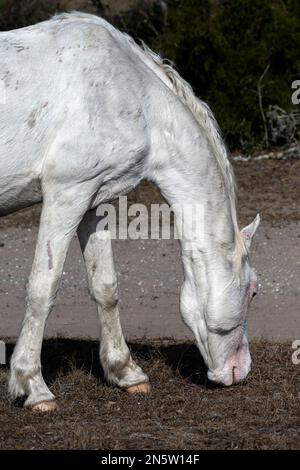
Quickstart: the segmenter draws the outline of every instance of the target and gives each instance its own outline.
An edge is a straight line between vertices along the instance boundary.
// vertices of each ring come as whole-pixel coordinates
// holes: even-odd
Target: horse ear
[[[241,230],[241,234],[245,242],[247,249],[250,249],[251,244],[254,236],[260,223],[260,216],[258,213],[252,223],[248,225]]]

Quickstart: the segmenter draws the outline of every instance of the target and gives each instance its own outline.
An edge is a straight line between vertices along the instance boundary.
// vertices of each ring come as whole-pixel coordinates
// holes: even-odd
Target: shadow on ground
[[[56,413],[45,415],[35,414],[10,402],[7,391],[8,367],[0,367],[0,449],[214,449],[300,449],[300,443],[300,368],[291,361],[293,351],[290,344],[279,344],[262,341],[251,344],[253,368],[249,378],[243,383],[230,388],[211,387],[206,378],[206,370],[197,348],[190,343],[177,344],[174,340],[146,340],[132,341],[130,347],[135,359],[149,376],[153,389],[149,395],[130,395],[105,383],[98,359],[98,342],[58,338],[45,341],[43,349],[43,370],[46,381],[57,398],[60,408]],[[8,342],[8,359],[12,352],[13,344]]]
[[[105,377],[99,359],[99,345],[98,341],[61,338],[44,339],[42,353],[43,375],[48,384],[53,384],[59,375],[61,377],[68,374],[75,369],[91,374],[101,383],[105,383]],[[183,379],[186,379],[192,383],[198,385],[203,385],[209,388],[216,386],[207,379],[207,368],[201,356],[197,347],[193,344],[187,342],[180,344],[171,339],[165,340],[157,340],[156,342],[148,343],[143,340],[128,344],[133,356],[138,363],[141,361],[145,362],[154,360],[161,361]],[[7,364],[7,369],[15,344],[9,340],[6,344]]]

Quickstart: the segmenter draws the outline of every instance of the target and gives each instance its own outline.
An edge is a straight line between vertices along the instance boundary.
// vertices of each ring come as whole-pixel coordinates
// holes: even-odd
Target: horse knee
[[[117,281],[113,280],[115,281],[107,282],[107,281],[99,283],[93,285],[92,290],[92,296],[97,303],[104,309],[109,309],[113,308],[117,305],[118,299],[118,292]]]
[[[40,279],[34,279],[29,282],[26,289],[26,302],[28,307],[33,308],[33,307],[39,312],[49,309],[53,306],[56,294],[56,290],[52,285],[48,285]]]

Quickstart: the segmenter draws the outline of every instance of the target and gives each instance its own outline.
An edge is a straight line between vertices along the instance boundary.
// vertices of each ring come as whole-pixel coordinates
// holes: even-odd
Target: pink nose
[[[227,360],[222,368],[208,371],[208,377],[211,381],[222,384],[226,386],[230,386],[235,383],[237,383],[245,379],[249,372],[251,367],[251,357],[249,351],[248,344],[246,343],[241,346],[236,353]]]

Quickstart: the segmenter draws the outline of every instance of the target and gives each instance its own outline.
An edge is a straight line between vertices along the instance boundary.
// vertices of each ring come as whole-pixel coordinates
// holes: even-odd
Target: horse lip
[[[232,371],[231,375],[229,374],[224,375],[223,376],[222,371],[215,371],[209,370],[208,373],[208,378],[213,382],[221,385],[227,387],[231,386],[234,382],[234,379],[233,368]]]
[[[224,370],[214,370],[216,371],[210,370],[208,372],[208,377],[211,381],[227,387],[231,386],[240,382],[245,378],[249,371],[247,371],[247,373],[241,378],[238,377],[238,366],[233,364],[232,368],[227,370],[227,372],[224,372]]]

